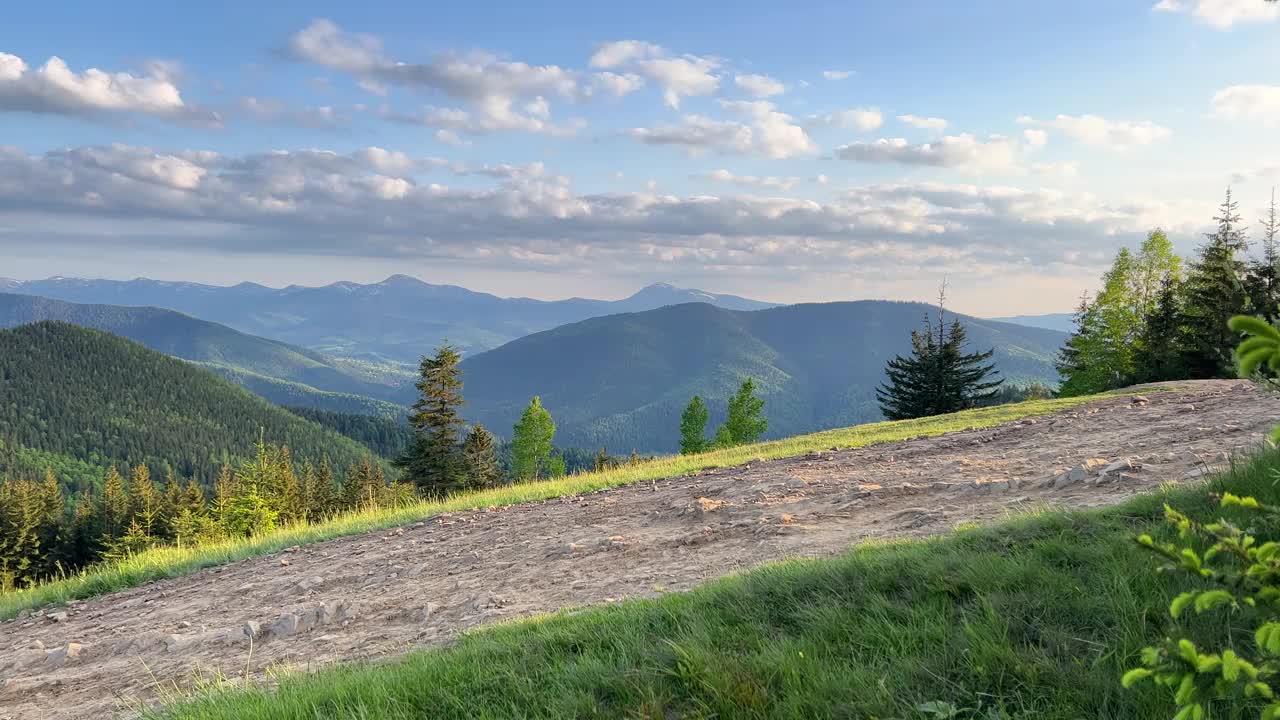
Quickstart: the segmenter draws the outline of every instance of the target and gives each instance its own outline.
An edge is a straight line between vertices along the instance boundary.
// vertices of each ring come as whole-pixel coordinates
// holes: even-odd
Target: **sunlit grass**
[[[506,486],[498,489],[456,495],[440,501],[425,501],[404,507],[351,513],[313,524],[292,526],[259,536],[185,548],[167,547],[155,548],[115,563],[94,567],[72,576],[47,582],[31,588],[0,595],[0,619],[12,618],[23,610],[81,599],[140,585],[149,581],[189,574],[203,568],[231,563],[305,544],[402,525],[447,512],[536,501],[680,475],[705,469],[738,465],[751,460],[789,457],[836,447],[851,448],[921,436],[931,436],[968,428],[981,428],[1065,409],[1093,400],[1099,396],[1026,401],[917,420],[871,423],[694,455],[676,455],[596,473],[584,473],[553,480]]]

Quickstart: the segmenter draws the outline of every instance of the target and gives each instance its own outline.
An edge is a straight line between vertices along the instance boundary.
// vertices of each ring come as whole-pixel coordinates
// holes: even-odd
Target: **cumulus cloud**
[[[820,115],[809,116],[808,120],[811,125],[818,126],[836,127],[844,129],[851,129],[866,132],[878,129],[883,125],[883,116],[878,108],[853,108]]]
[[[246,96],[239,101],[239,108],[245,115],[260,121],[310,128],[327,129],[337,128],[347,124],[349,120],[331,106],[321,106],[298,108],[292,108],[282,101],[277,99]]]
[[[634,40],[623,40],[600,44],[589,60],[590,67],[605,70],[620,69],[652,81],[663,89],[664,100],[669,107],[678,108],[683,97],[704,96],[714,93],[720,87],[720,77],[713,72],[721,66],[719,59],[688,54],[677,56],[657,44]]]
[[[422,123],[453,132],[516,130],[562,135],[564,126],[553,126],[546,121],[549,114],[546,97],[572,99],[589,93],[592,81],[616,94],[623,94],[630,81],[623,75],[584,81],[579,72],[554,65],[535,65],[506,59],[484,52],[439,54],[427,62],[413,63],[392,60],[386,54],[380,41],[373,36],[347,32],[331,21],[321,19],[315,21],[289,38],[283,52],[291,58],[352,74],[367,88],[380,93],[387,85],[442,95],[463,103],[466,107],[429,111],[418,118]],[[534,102],[548,110],[541,113],[517,110],[516,104]]]
[[[1233,85],[1216,92],[1212,100],[1214,112],[1218,116],[1234,120],[1251,120],[1270,126],[1280,125],[1280,85]]]
[[[517,108],[512,98],[501,96],[493,96],[480,99],[467,109],[453,107],[447,108],[431,107],[419,114],[408,114],[385,110],[381,112],[382,117],[394,122],[421,125],[438,129],[437,139],[453,144],[464,134],[476,135],[504,131],[520,131],[557,137],[570,137],[578,133],[585,125],[584,121],[577,120],[562,124],[551,122],[549,106],[544,98],[538,97]]]
[[[882,138],[872,142],[857,142],[842,146],[835,151],[838,157],[850,161],[868,163],[892,163],[908,165],[955,168],[976,171],[1011,169],[1016,166],[1018,157],[1018,145],[1008,138],[994,136],[984,141],[968,133],[951,136],[945,136],[934,142],[914,144],[903,138]]]
[[[593,73],[591,83],[593,90],[599,90],[616,97],[622,97],[638,90],[644,86],[645,82],[643,78],[633,73],[620,73],[606,72]]]
[[[904,124],[919,129],[936,130],[940,131],[945,129],[949,123],[945,119],[934,117],[925,117],[908,114],[903,115],[898,115],[897,119]]]
[[[1031,125],[1060,131],[1078,142],[1120,150],[1147,145],[1166,139],[1172,135],[1172,131],[1168,128],[1149,121],[1117,121],[1090,114],[1075,116],[1059,114],[1052,120],[1040,121],[1028,116],[1020,116],[1017,120],[1020,124]]]
[[[1023,130],[1023,135],[1028,145],[1035,147],[1042,147],[1046,145],[1048,141],[1048,133],[1044,130],[1028,128]]]
[[[77,73],[58,57],[51,57],[40,67],[32,68],[19,56],[0,52],[0,111],[72,115],[89,115],[105,113],[136,113],[205,124],[216,124],[220,121],[216,114],[194,108],[185,103],[175,82],[176,65],[157,62],[150,63],[147,75],[134,75],[124,72],[107,72],[93,67]]]
[[[778,159],[782,159],[815,153],[817,148],[803,127],[796,124],[790,115],[778,111],[772,103],[765,101],[721,101],[721,107],[745,120],[719,120],[701,115],[686,115],[681,123],[648,128],[634,128],[628,134],[646,144],[682,146],[694,153],[710,151],[726,154],[754,155]]]
[[[717,169],[694,177],[720,183],[726,183],[745,187],[785,191],[789,191],[800,182],[800,178],[792,177],[759,176],[747,175],[737,175],[726,169]]]
[[[1151,7],[1154,12],[1190,13],[1200,22],[1222,30],[1228,29],[1237,24],[1270,22],[1280,17],[1280,3],[1249,0],[1161,0]]]
[[[782,83],[771,77],[764,75],[754,74],[740,75],[735,76],[734,82],[737,87],[754,96],[763,98],[783,94],[786,90],[786,86]]]
[[[821,72],[823,79],[830,80],[842,80],[846,79],[854,74],[854,71],[850,70],[825,70]]]

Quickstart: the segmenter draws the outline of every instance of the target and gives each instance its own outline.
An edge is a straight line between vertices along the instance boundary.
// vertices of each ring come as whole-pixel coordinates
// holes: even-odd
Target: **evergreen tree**
[[[133,468],[128,490],[130,498],[132,519],[136,521],[143,533],[149,537],[155,536],[162,523],[163,498],[151,477],[149,468],[144,463]]]
[[[995,351],[965,353],[966,333],[960,322],[955,321],[948,327],[945,322],[945,288],[940,292],[936,327],[926,319],[923,328],[912,333],[912,353],[910,357],[897,356],[888,362],[885,370],[888,382],[879,386],[876,391],[884,416],[891,420],[907,419],[959,411],[990,401],[999,391],[1002,380],[992,378],[995,367],[988,362]]]
[[[502,483],[502,474],[498,460],[496,439],[481,424],[473,426],[463,442],[462,453],[466,470],[468,488],[494,488]]]
[[[717,444],[726,439],[729,446],[733,446],[757,442],[767,429],[768,423],[763,414],[764,401],[755,396],[755,386],[752,378],[747,378],[742,383],[736,393],[729,399],[726,419],[717,435]]]
[[[681,454],[693,454],[703,452],[708,449],[709,444],[705,436],[705,431],[709,416],[707,408],[700,396],[694,395],[682,413],[680,426],[681,438]]]
[[[103,534],[104,544],[124,534],[129,518],[128,496],[123,479],[115,467],[111,466],[107,471],[103,484],[103,489],[100,508],[98,513]]]
[[[1233,376],[1233,351],[1238,337],[1227,326],[1228,319],[1248,310],[1248,299],[1243,282],[1245,272],[1244,263],[1236,256],[1247,248],[1245,233],[1229,188],[1217,218],[1218,226],[1201,247],[1187,280],[1184,314],[1183,358],[1190,378],[1198,379]]]
[[[1157,296],[1155,309],[1145,318],[1143,331],[1139,343],[1139,358],[1133,376],[1133,383],[1164,381],[1185,378],[1187,373],[1183,360],[1181,337],[1183,318],[1179,284],[1171,277],[1166,277]]]
[[[465,482],[465,472],[461,456],[459,440],[463,423],[459,415],[459,408],[463,405],[461,373],[459,366],[460,356],[451,346],[445,345],[438,349],[434,357],[423,357],[420,366],[420,379],[416,385],[421,397],[414,405],[409,419],[414,432],[414,438],[407,452],[396,460],[396,466],[403,470],[405,477],[429,495],[442,495]]]
[[[534,396],[515,426],[511,443],[511,459],[512,475],[516,481],[528,481],[548,476],[548,468],[556,426],[549,412],[542,406],[540,397]]]
[[[1280,249],[1277,245],[1280,228],[1280,219],[1273,187],[1270,205],[1262,220],[1261,254],[1250,263],[1245,283],[1252,307],[1252,311],[1270,321],[1280,319]]]

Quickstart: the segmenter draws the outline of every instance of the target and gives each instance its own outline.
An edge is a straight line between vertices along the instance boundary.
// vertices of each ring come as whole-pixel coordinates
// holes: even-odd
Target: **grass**
[[[1267,451],[1202,485],[1142,496],[1103,511],[1041,513],[929,540],[858,546],[839,558],[774,564],[684,593],[550,616],[473,631],[448,648],[416,652],[385,663],[337,666],[311,674],[284,674],[275,688],[209,688],[148,715],[154,720],[312,720],[320,718],[733,718],[1032,718],[1050,720],[1109,718],[1165,720],[1173,714],[1169,695],[1153,689],[1122,691],[1118,677],[1136,663],[1136,653],[1168,629],[1167,602],[1190,581],[1157,571],[1156,559],[1138,549],[1132,538],[1141,531],[1171,537],[1161,515],[1164,501],[1201,518],[1220,516],[1210,492],[1226,490],[1280,503],[1280,452]],[[1187,629],[1196,641],[1233,635],[1242,643],[1252,636],[1243,617],[1217,614],[1193,619]],[[1237,706],[1213,717],[1257,717],[1257,709]],[[921,708],[936,701],[945,711],[937,716]]]
[[[423,501],[409,506],[345,514],[323,522],[292,526],[259,536],[185,548],[165,547],[152,549],[115,563],[93,567],[75,575],[0,595],[0,620],[12,618],[24,610],[86,598],[141,585],[149,581],[180,576],[206,568],[277,552],[289,547],[398,526],[447,512],[530,502],[685,474],[702,469],[737,465],[755,459],[776,459],[834,447],[858,447],[924,435],[936,435],[972,427],[981,428],[1070,408],[1100,397],[1078,397],[1027,401],[914,420],[873,423],[687,456],[678,455],[597,473],[585,473],[554,480],[507,486],[493,490],[461,494],[439,501]]]

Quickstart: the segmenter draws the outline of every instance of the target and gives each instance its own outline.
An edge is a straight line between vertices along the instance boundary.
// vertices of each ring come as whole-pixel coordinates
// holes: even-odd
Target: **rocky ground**
[[[1205,381],[1154,388],[1144,396],[1107,399],[1060,413],[992,428],[745,465],[540,503],[442,516],[395,530],[334,540],[36,613],[0,624],[0,718],[81,718],[128,714],[172,689],[213,674],[259,676],[274,665],[305,669],[336,661],[377,657],[447,642],[461,631],[503,619],[691,587],[714,576],[782,557],[834,554],[863,539],[939,534],[963,522],[991,520],[1012,512],[1051,505],[1072,508],[1106,505],[1167,482],[1190,481],[1225,463],[1230,453],[1254,447],[1280,415],[1280,400],[1240,381]]]

